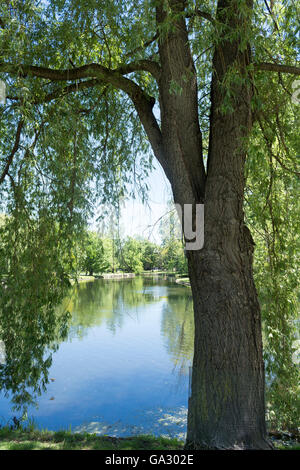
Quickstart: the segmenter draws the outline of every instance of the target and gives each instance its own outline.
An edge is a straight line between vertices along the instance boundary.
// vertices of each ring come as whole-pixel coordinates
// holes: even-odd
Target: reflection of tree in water
[[[48,371],[52,363],[52,355],[58,348],[60,343],[68,337],[83,337],[88,328],[106,323],[107,327],[113,332],[122,327],[129,315],[139,315],[141,306],[156,302],[161,299],[161,286],[169,285],[156,279],[135,278],[129,279],[90,282],[73,286],[59,307],[55,307],[55,302],[45,302],[46,296],[39,304],[30,302],[31,295],[37,295],[37,289],[27,290],[27,297],[16,296],[14,302],[10,302],[8,288],[2,290],[3,297],[7,297],[6,307],[0,315],[0,343],[1,347],[0,374],[0,386],[3,393],[11,398],[13,405],[20,411],[25,411],[28,405],[36,403],[37,398],[46,388],[49,381]],[[167,293],[169,304],[164,305],[162,328],[168,350],[176,366],[183,370],[187,361],[192,358],[193,328],[191,310],[191,300],[189,295],[184,294],[182,287],[168,287]],[[45,287],[39,286],[43,295]]]
[[[0,388],[4,395],[11,396],[12,402],[18,410],[36,401],[37,396],[44,390],[48,381],[48,372],[52,359],[52,354],[67,334],[69,315],[66,311],[57,312],[56,308],[62,301],[70,285],[68,273],[71,269],[70,245],[69,241],[73,228],[68,225],[63,217],[58,221],[52,210],[53,206],[43,198],[36,203],[36,189],[26,195],[20,185],[14,195],[17,199],[8,202],[7,208],[9,212],[0,228],[0,262],[1,268],[0,293],[0,341],[1,345]]]
[[[99,326],[105,322],[107,326],[112,332],[116,332],[121,327],[128,316],[132,315],[134,308],[138,315],[138,308],[143,305],[154,302],[157,299],[153,293],[149,292],[145,292],[145,288],[154,282],[139,277],[130,279],[113,279],[105,281],[102,280],[93,282],[82,283],[74,288],[74,293],[70,300],[66,300],[64,304],[72,314],[72,324],[69,333],[69,338],[74,337],[82,337],[87,334],[86,329],[95,326]]]
[[[194,334],[193,307],[192,298],[188,290],[183,291],[184,287],[178,287],[176,290],[174,287],[174,292],[171,291],[168,297],[168,303],[164,304],[161,329],[165,339],[165,345],[171,357],[175,367],[179,370],[179,374],[188,374],[188,367],[191,365],[193,356]]]
[[[59,345],[67,336],[70,317],[69,312],[61,310],[59,314],[52,303],[45,303],[37,307],[34,302],[30,303],[30,294],[22,300],[21,306],[17,299],[0,312],[0,338],[1,350],[0,373],[0,389],[5,396],[10,396],[15,409],[24,412],[29,404],[35,405],[38,396],[45,390],[48,382],[48,370],[52,363],[52,354],[58,349]]]

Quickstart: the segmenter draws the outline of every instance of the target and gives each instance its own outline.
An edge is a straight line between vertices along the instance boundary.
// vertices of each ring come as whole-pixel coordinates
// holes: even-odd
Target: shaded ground
[[[93,434],[74,434],[64,431],[53,432],[47,431],[37,431],[11,430],[3,427],[0,431],[0,450],[95,450],[162,450],[183,449],[183,442],[175,439],[158,438],[151,436],[141,436],[124,438],[120,438],[105,436],[97,436]]]
[[[158,437],[148,435],[123,438],[104,436],[97,436],[94,434],[75,434],[65,431],[52,432],[48,431],[26,430],[20,429],[14,430],[7,428],[0,428],[0,450],[182,450],[185,443],[181,440]],[[279,441],[273,441],[276,449],[282,450],[287,449],[300,450],[300,444],[293,441],[287,441],[281,440]]]

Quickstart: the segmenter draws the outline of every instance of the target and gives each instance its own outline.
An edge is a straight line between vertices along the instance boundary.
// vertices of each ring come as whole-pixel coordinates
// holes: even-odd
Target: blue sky
[[[159,219],[168,211],[167,204],[171,197],[171,192],[170,185],[161,167],[157,161],[155,161],[155,168],[147,179],[149,187],[148,201],[143,205],[140,199],[135,200],[131,199],[126,202],[123,210],[120,224],[124,234],[130,236],[140,235],[150,239],[159,243],[160,239],[158,230],[159,228]]]
[[[159,224],[162,217],[170,211],[167,205],[171,198],[171,190],[170,185],[159,163],[155,159],[153,171],[145,181],[147,182],[149,189],[147,201],[143,204],[140,198],[135,199],[131,198],[125,201],[121,209],[121,215],[119,225],[119,233],[122,238],[129,236],[141,236],[157,243],[161,243],[161,238],[159,232]],[[94,220],[90,222],[90,230],[99,230],[99,225]],[[97,212],[103,212],[100,205]],[[106,220],[106,224],[110,221]]]

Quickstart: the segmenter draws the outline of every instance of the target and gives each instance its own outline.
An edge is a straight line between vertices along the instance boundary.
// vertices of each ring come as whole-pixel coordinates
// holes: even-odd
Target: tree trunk
[[[188,427],[186,448],[199,449],[266,449],[271,448],[266,439],[264,393],[264,368],[262,356],[262,347],[260,310],[252,274],[252,255],[253,247],[250,233],[240,220],[234,222],[216,226],[216,220],[212,214],[205,218],[206,232],[211,231],[210,240],[202,251],[188,252],[190,278],[194,304],[195,334],[194,356],[192,378],[192,389],[188,410]]]
[[[216,46],[213,62],[213,74],[211,92],[210,136],[205,194],[205,225],[204,248],[200,251],[188,251],[189,271],[194,301],[195,339],[191,396],[189,400],[187,448],[228,449],[271,449],[266,437],[264,391],[265,382],[262,346],[260,308],[254,283],[252,269],[253,241],[250,233],[244,222],[243,206],[244,184],[244,168],[247,141],[251,128],[251,86],[247,69],[251,59],[249,47],[241,48],[240,39],[232,40],[225,39]],[[247,2],[249,9],[247,15],[237,15],[232,0],[219,0],[217,17],[233,30],[244,31],[251,21],[251,1]],[[225,102],[226,90],[230,92],[230,103]],[[224,90],[224,79],[230,82]]]
[[[245,0],[245,9],[239,12],[239,2],[235,0],[218,0],[217,19],[222,25],[215,48],[211,92],[210,138],[206,173],[203,165],[202,140],[198,119],[196,73],[192,58],[184,16],[186,0],[170,0],[169,4],[178,19],[173,23],[173,27],[160,41],[159,50],[162,67],[159,85],[163,148],[166,164],[162,163],[171,184],[175,202],[181,205],[203,203],[205,207],[204,248],[199,251],[187,251],[190,277],[194,303],[195,337],[191,395],[189,402],[186,449],[267,449],[272,448],[266,439],[264,391],[264,371],[262,347],[260,310],[252,272],[253,240],[244,222],[243,210],[245,149],[251,129],[251,86],[248,67],[251,61],[247,37],[251,26],[252,0]],[[157,7],[157,23],[163,23],[168,13],[161,7]],[[180,90],[178,94],[170,92],[170,86],[174,82]]]

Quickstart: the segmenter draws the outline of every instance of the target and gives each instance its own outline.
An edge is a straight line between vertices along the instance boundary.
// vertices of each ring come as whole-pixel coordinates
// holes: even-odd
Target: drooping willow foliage
[[[0,335],[6,346],[8,362],[2,370],[0,384],[15,393],[17,403],[25,402],[27,385],[40,391],[40,378],[45,385],[47,380],[45,351],[55,345],[65,335],[69,315],[56,316],[55,307],[65,295],[70,274],[77,275],[76,251],[87,220],[99,203],[118,203],[119,197],[138,191],[145,198],[147,186],[144,180],[153,165],[148,143],[133,105],[123,90],[114,86],[114,76],[105,81],[99,78],[76,78],[71,72],[89,64],[96,63],[115,71],[116,79],[129,75],[150,96],[158,100],[157,85],[151,74],[141,66],[146,61],[157,62],[157,38],[172,27],[172,22],[163,24],[157,34],[154,14],[155,0],[112,1],[84,0],[58,0],[40,2],[35,0],[6,0],[0,4],[0,79],[5,81],[7,89],[6,105],[0,105],[0,211],[5,214],[0,223],[0,269],[4,276],[0,288]],[[297,298],[297,255],[299,248],[299,222],[297,217],[299,194],[299,106],[291,101],[295,76],[280,72],[271,73],[257,72],[252,64],[251,85],[253,89],[252,111],[255,122],[248,146],[245,203],[246,218],[256,243],[254,270],[263,314],[269,415],[272,424],[294,429],[299,408],[297,382],[300,376],[295,361]],[[254,63],[297,63],[298,13],[296,2],[289,0],[283,2],[256,0],[252,28],[240,33],[246,43],[250,43]],[[214,19],[216,0],[190,0],[186,9],[190,42],[198,78],[200,123],[203,135],[204,150],[208,150],[211,65],[213,50],[223,26]],[[26,66],[38,66],[56,70],[70,70],[70,79],[44,78],[30,73]],[[228,90],[228,100],[224,102],[224,113],[230,109],[232,83],[243,79],[232,70],[224,81],[224,89]],[[175,82],[170,84],[170,93],[181,93],[180,86]],[[246,3],[242,0],[237,3],[242,15]],[[159,108],[155,104],[154,111],[159,121]],[[8,381],[14,376],[16,387]],[[31,348],[35,340],[39,346]]]
[[[264,81],[262,76],[257,81],[256,86],[265,93],[266,99],[261,103],[256,112],[256,122],[249,148],[247,164],[247,187],[245,199],[246,218],[256,243],[254,268],[255,278],[260,300],[264,325],[263,333],[266,369],[267,397],[268,418],[271,426],[296,430],[300,410],[299,389],[299,296],[298,285],[299,275],[300,221],[298,216],[300,208],[299,201],[299,142],[296,129],[299,129],[299,108],[290,100],[291,80],[284,82],[279,73],[272,81]]]
[[[6,104],[0,107],[0,146],[1,160],[0,173],[1,189],[0,198],[2,216],[0,227],[0,261],[2,282],[0,286],[0,336],[5,346],[6,364],[1,367],[0,387],[11,392],[17,408],[34,402],[35,397],[44,389],[48,379],[48,369],[51,363],[51,353],[65,336],[69,320],[68,311],[58,314],[56,308],[68,291],[70,275],[77,276],[77,253],[87,220],[99,203],[117,204],[120,197],[133,190],[127,183],[134,183],[133,189],[144,196],[145,190],[143,178],[151,168],[151,157],[136,117],[124,94],[120,96],[104,85],[85,90],[79,98],[78,93],[59,96],[60,86],[48,84],[46,100],[44,84],[21,75],[14,78],[4,75],[7,91]],[[46,12],[34,2],[3,2],[1,6],[1,62],[8,59],[35,62],[35,54],[42,55],[49,65],[63,66],[65,60],[75,60],[69,50],[81,51],[72,43],[75,36],[72,31],[76,26],[76,17],[69,32],[66,18],[55,24],[50,3]],[[93,39],[92,44],[84,46],[84,50],[93,49],[95,61],[99,51]],[[44,36],[44,27],[49,31],[49,37]],[[50,49],[56,51],[51,59]],[[53,94],[59,97],[52,102]]]

